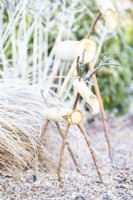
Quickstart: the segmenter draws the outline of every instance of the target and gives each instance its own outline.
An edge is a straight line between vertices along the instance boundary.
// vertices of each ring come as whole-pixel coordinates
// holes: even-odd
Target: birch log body
[[[111,0],[95,0],[97,5],[98,5],[99,8],[105,20],[107,26],[109,30],[113,31],[114,30],[115,30],[118,25],[118,16],[115,8]]]
[[[96,43],[91,39],[83,39],[80,41],[73,41],[69,40],[61,42],[55,47],[55,54],[56,58],[61,60],[64,61],[68,62],[72,62],[77,59],[78,55],[80,58],[80,62],[82,62],[82,57],[84,50],[86,50],[84,56],[84,64],[91,62],[94,58],[96,51]]]
[[[100,107],[99,102],[97,98],[87,86],[85,82],[86,81],[81,80],[80,82],[77,78],[73,83],[73,85],[75,89],[82,97],[88,105],[89,105],[92,110],[93,114],[95,114],[99,113]]]

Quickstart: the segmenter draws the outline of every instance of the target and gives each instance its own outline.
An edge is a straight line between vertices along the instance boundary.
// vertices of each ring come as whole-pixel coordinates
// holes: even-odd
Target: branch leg
[[[95,91],[96,94],[100,104],[100,108],[102,120],[104,128],[105,135],[108,146],[109,151],[109,155],[112,162],[112,149],[109,136],[107,124],[106,119],[106,117],[103,105],[101,96],[100,91],[98,84],[97,78],[95,74],[93,74],[92,78],[95,85],[96,85],[98,86],[94,87]],[[94,69],[94,68],[91,63],[89,66],[90,71],[92,72]]]
[[[63,185],[62,184],[61,169],[63,164],[64,152],[67,139],[68,129],[69,131],[70,124],[67,124],[66,126],[65,133],[63,137],[63,138],[60,154],[60,158],[57,171],[59,182],[59,186],[61,189]]]
[[[49,122],[49,120],[46,120],[44,127],[42,131],[41,138],[41,139],[42,144],[45,136],[45,135]]]
[[[99,178],[101,183],[104,184],[104,183],[101,172],[99,170],[96,159],[96,156],[92,148],[88,137],[87,136],[87,135],[81,126],[82,125],[78,125],[78,127],[83,135],[88,146],[90,150],[91,155],[93,159],[94,164],[96,168]]]
[[[66,142],[67,148],[71,156],[76,168],[77,172],[80,172],[80,170],[78,166],[77,162],[75,158],[70,145],[68,141],[66,139]],[[58,122],[55,122],[57,126],[59,132],[63,140],[63,133],[60,127]]]
[[[59,100],[61,100],[64,94],[66,88],[69,83],[72,76],[74,76],[75,71],[76,67],[76,63],[75,60],[72,64],[72,65],[64,81],[60,90],[59,97],[58,95]]]

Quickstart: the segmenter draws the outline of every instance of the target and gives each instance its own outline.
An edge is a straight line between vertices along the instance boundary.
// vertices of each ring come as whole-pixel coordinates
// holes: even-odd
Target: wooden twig
[[[73,110],[76,109],[77,105],[80,95],[81,94],[77,93],[74,103],[73,108]]]
[[[41,138],[41,139],[42,144],[45,136],[45,135],[49,122],[49,120],[46,120],[44,127],[42,131]]]
[[[115,63],[111,63],[109,62],[111,57],[115,54],[114,53],[105,59],[103,58],[109,54],[105,53],[104,53],[99,60],[95,67],[95,68],[88,77],[87,77],[83,80],[85,81],[89,79],[94,75],[92,74],[96,74],[97,71],[104,66],[110,66],[108,65],[112,66],[111,65],[115,66],[119,66],[119,65]]]
[[[100,12],[95,19],[92,25],[91,26],[91,27],[87,36],[87,39],[91,39],[90,38],[95,28],[97,22],[100,18],[101,16],[101,12]]]
[[[97,79],[95,74],[93,74],[92,77],[94,84],[98,86],[93,88],[95,89],[95,92],[99,101],[101,114],[103,124],[104,128],[105,136],[107,141],[109,152],[110,158],[112,161],[112,149],[109,136],[108,129],[106,121],[106,115],[104,109],[102,100],[99,87]],[[91,63],[89,66],[90,71],[92,72],[94,69],[93,65]]]
[[[78,166],[77,162],[75,158],[70,145],[68,141],[66,139],[66,142],[67,148],[71,156],[76,168],[77,172],[80,172],[80,170]],[[63,133],[58,122],[55,122],[57,126],[59,132],[63,140]]]
[[[63,139],[61,148],[60,155],[59,163],[57,171],[59,182],[59,187],[62,188],[63,187],[62,180],[61,171],[63,163],[64,153],[65,147],[67,140],[67,136],[70,125],[71,124],[67,124],[66,126],[65,133],[63,136]]]
[[[105,65],[100,65],[94,69],[89,76],[90,77],[85,78],[84,81],[88,80],[89,79],[95,74],[96,74],[96,73],[100,68],[104,66]]]
[[[110,159],[112,160],[112,149],[109,137],[107,125],[106,121],[106,117],[103,105],[101,96],[99,87],[97,79],[95,74],[96,73],[92,74],[92,78],[95,86],[96,85],[98,86],[94,88],[95,90],[95,92],[99,101],[100,105],[100,108],[102,119],[103,124],[104,128],[105,135],[107,142],[109,150]],[[101,11],[97,16],[91,27],[89,32],[87,38],[90,38],[91,35],[94,30],[95,26],[97,22],[100,19],[101,15]],[[92,73],[94,70],[94,68],[92,64],[89,64],[89,68]]]
[[[82,125],[78,125],[79,128],[81,132],[84,137],[87,144],[90,150],[91,155],[93,159],[94,164],[96,168],[99,178],[101,183],[104,184],[104,183],[101,172],[100,171],[98,167],[97,160],[96,161],[96,156],[92,148],[90,143],[89,138],[88,138],[86,133],[81,126]]]

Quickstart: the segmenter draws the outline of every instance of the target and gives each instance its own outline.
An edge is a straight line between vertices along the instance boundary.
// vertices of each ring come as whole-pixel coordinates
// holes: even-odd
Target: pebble
[[[37,192],[38,189],[35,187],[34,186],[31,190],[34,192]]]

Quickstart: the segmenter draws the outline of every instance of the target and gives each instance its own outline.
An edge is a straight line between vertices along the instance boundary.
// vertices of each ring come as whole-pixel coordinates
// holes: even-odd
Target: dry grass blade
[[[1,170],[4,166],[8,171],[12,171],[16,168],[21,170],[33,166],[36,170],[39,163],[38,156],[38,147],[39,139],[41,132],[43,121],[42,109],[43,111],[46,106],[42,98],[40,91],[38,87],[33,85],[29,85],[23,81],[8,79],[10,80],[1,80],[0,83],[0,166]],[[41,150],[47,151],[44,146]],[[49,102],[52,102],[52,98],[51,96]],[[46,154],[51,154],[47,152]]]

